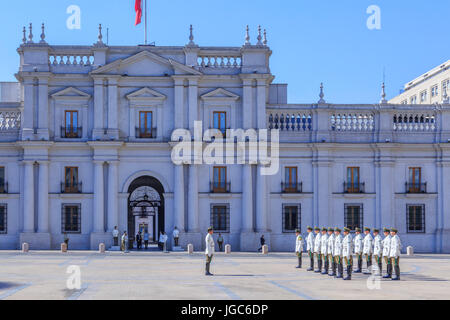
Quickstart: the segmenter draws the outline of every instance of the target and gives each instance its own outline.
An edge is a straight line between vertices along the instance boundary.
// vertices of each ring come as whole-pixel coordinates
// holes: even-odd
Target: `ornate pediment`
[[[147,87],[138,90],[129,94],[126,96],[128,100],[133,101],[164,101],[167,97],[164,95],[158,92]]]
[[[237,95],[233,93],[222,88],[219,88],[201,96],[202,100],[213,100],[218,101],[216,100],[236,101],[240,99],[240,96]]]
[[[72,87],[68,87],[55,93],[51,95],[51,97],[57,100],[89,100],[92,96],[76,88]]]

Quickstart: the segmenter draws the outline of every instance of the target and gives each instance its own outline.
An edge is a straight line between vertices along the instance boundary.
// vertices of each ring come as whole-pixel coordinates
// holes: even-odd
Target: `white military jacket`
[[[371,255],[373,252],[373,238],[371,234],[369,233],[364,237],[363,244],[363,254],[366,254]]]
[[[333,255],[334,253],[335,240],[335,236],[334,234],[330,234],[328,238],[328,242],[327,246],[328,246],[327,250],[327,254],[330,255],[330,254]]]
[[[328,253],[328,238],[329,238],[328,234],[322,234],[321,239],[321,254],[327,255]]]
[[[314,248],[313,252],[319,254],[321,253],[321,235],[319,232],[315,237],[314,244]]]
[[[363,251],[363,238],[361,234],[359,234],[355,236],[354,241],[354,250],[355,254],[361,254]]]
[[[307,251],[313,251],[314,245],[314,236],[313,232],[310,232],[307,237],[306,244],[307,242]]]
[[[383,241],[380,235],[378,234],[374,239],[374,245],[373,254],[379,256],[377,257],[381,257],[383,252]]]
[[[335,236],[335,240],[334,247],[333,256],[342,256],[342,246],[343,238],[341,234],[337,235],[339,236]]]
[[[349,258],[352,256],[353,248],[353,243],[351,234],[350,233],[343,239],[342,246],[342,256],[345,257]]]
[[[387,235],[383,240],[382,242],[383,248],[383,256],[385,257],[389,257],[390,253],[390,247],[391,239],[392,239],[391,235]]]
[[[300,236],[297,236],[296,241],[296,247],[295,252],[297,253],[301,253],[303,252],[303,248],[304,244],[302,235],[298,235]]]
[[[396,258],[400,256],[401,255],[402,245],[401,241],[398,235],[396,235],[391,238],[390,248],[390,252],[389,256],[392,258]]]
[[[205,239],[206,247],[205,254],[211,257],[215,252],[214,246],[215,246],[213,237],[209,232]]]

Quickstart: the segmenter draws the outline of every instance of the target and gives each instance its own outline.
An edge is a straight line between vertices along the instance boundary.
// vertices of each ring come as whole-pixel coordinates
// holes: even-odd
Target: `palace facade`
[[[383,90],[380,103],[358,105],[326,103],[322,86],[319,102],[308,104],[287,104],[287,85],[275,83],[270,67],[271,52],[265,34],[259,30],[257,40],[252,44],[248,30],[243,47],[202,47],[195,44],[191,28],[190,42],[185,46],[108,46],[103,42],[100,28],[98,42],[89,46],[63,46],[47,44],[44,32],[36,43],[30,31],[18,49],[20,64],[16,77],[19,83],[2,84],[0,106],[0,249],[17,249],[26,241],[32,249],[58,249],[67,233],[71,249],[97,249],[101,242],[111,247],[113,227],[129,233],[131,240],[138,230],[148,230],[151,241],[156,241],[161,230],[171,235],[175,225],[181,232],[181,247],[191,242],[197,250],[203,249],[205,230],[212,225],[235,250],[255,251],[263,234],[271,251],[290,251],[294,249],[295,228],[306,232],[306,226],[398,227],[405,247],[412,244],[417,252],[450,253],[450,105],[445,101],[435,104],[388,104]],[[194,130],[194,121],[202,121],[204,130],[214,128],[225,133],[227,129],[278,129],[280,136],[280,169],[274,176],[260,175],[261,164],[173,164],[171,154],[176,142],[171,138],[174,129]]]

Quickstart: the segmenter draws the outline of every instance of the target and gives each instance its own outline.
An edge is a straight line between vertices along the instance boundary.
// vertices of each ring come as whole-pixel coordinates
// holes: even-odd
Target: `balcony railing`
[[[82,136],[82,127],[61,127],[61,136],[62,138],[71,139],[80,139]]]
[[[143,139],[153,139],[157,137],[157,128],[142,128],[136,127],[136,138]]]
[[[365,193],[365,183],[350,183],[344,182],[343,187],[344,185],[344,193],[352,194]]]
[[[302,193],[303,191],[303,186],[302,182],[300,183],[286,183],[282,182],[281,185],[282,194],[283,193]]]
[[[1,183],[0,186],[0,194],[7,194],[8,192],[8,183]]]
[[[210,186],[211,193],[230,193],[231,191],[231,183],[216,182],[212,182],[211,181]]]
[[[79,182],[75,184],[73,184],[63,183],[65,182],[61,183],[61,193],[64,194],[78,194],[82,193],[82,182]]]
[[[405,183],[405,189],[406,189],[405,193],[415,194],[426,193],[427,193],[427,183],[407,183],[409,182]]]

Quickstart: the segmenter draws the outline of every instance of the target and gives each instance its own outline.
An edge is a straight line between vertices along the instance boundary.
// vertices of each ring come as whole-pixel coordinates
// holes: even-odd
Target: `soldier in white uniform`
[[[336,274],[336,264],[333,258],[334,249],[335,241],[334,229],[329,227],[328,232],[327,252],[328,258],[327,260],[329,264],[331,261],[331,266],[332,272],[330,275],[328,267],[327,269],[326,269],[329,276],[335,276]]]
[[[314,272],[318,273],[321,272],[322,265],[321,252],[321,238],[320,229],[319,227],[315,227],[314,231],[316,235],[315,237],[314,244],[314,255],[318,265],[318,267]]]
[[[208,234],[205,239],[206,249],[205,253],[206,257],[206,269],[205,274],[206,276],[210,276],[214,275],[210,272],[210,267],[215,250],[214,247],[215,245],[213,237],[213,229],[211,226],[208,230]]]
[[[307,246],[307,251],[310,261],[310,268],[307,269],[307,271],[314,271],[314,239],[313,228],[308,226],[307,229],[308,235],[306,240]]]
[[[339,228],[335,228],[335,240],[333,254],[335,264],[337,268],[337,273],[336,278],[343,278],[343,273],[342,252],[342,243],[343,239],[341,234],[341,230]]]
[[[373,254],[374,259],[378,269],[376,273],[375,274],[377,275],[381,275],[382,269],[382,260],[383,244],[381,236],[379,234],[379,229],[374,229],[373,232],[374,239]]]
[[[390,254],[390,245],[391,241],[390,230],[385,228],[384,229],[384,234],[385,238],[384,238],[382,243],[383,245],[383,260],[385,261],[386,267],[386,275],[382,277],[386,279],[392,278],[392,266],[391,261],[389,256]]]
[[[353,243],[349,228],[344,228],[344,238],[342,244],[342,249],[343,263],[345,264],[346,268],[347,276],[342,280],[351,280],[352,271],[353,265]]]
[[[361,234],[361,230],[360,228],[356,228],[355,231],[356,237],[355,235],[354,242],[354,252],[356,256],[357,262],[357,270],[354,272],[357,273],[362,273],[362,263],[363,243],[363,238]]]
[[[321,270],[322,271],[321,274],[324,275],[328,274],[329,267],[328,258],[328,239],[327,228],[322,228],[321,243],[321,254],[323,271]]]
[[[298,258],[298,266],[295,268],[302,268],[302,256],[304,243],[303,242],[303,238],[299,229],[297,229],[296,232],[296,247],[295,251]]]
[[[392,277],[392,280],[400,280],[400,267],[399,265],[401,252],[402,248],[402,244],[400,239],[398,235],[398,230],[393,228],[391,230],[391,234],[390,253],[389,255],[391,260],[391,264],[393,268],[395,273],[395,277]]]
[[[371,274],[372,259],[373,249],[373,238],[371,234],[371,229],[367,227],[364,230],[365,236],[363,242],[363,252],[366,262],[366,266],[367,268],[365,274]]]

